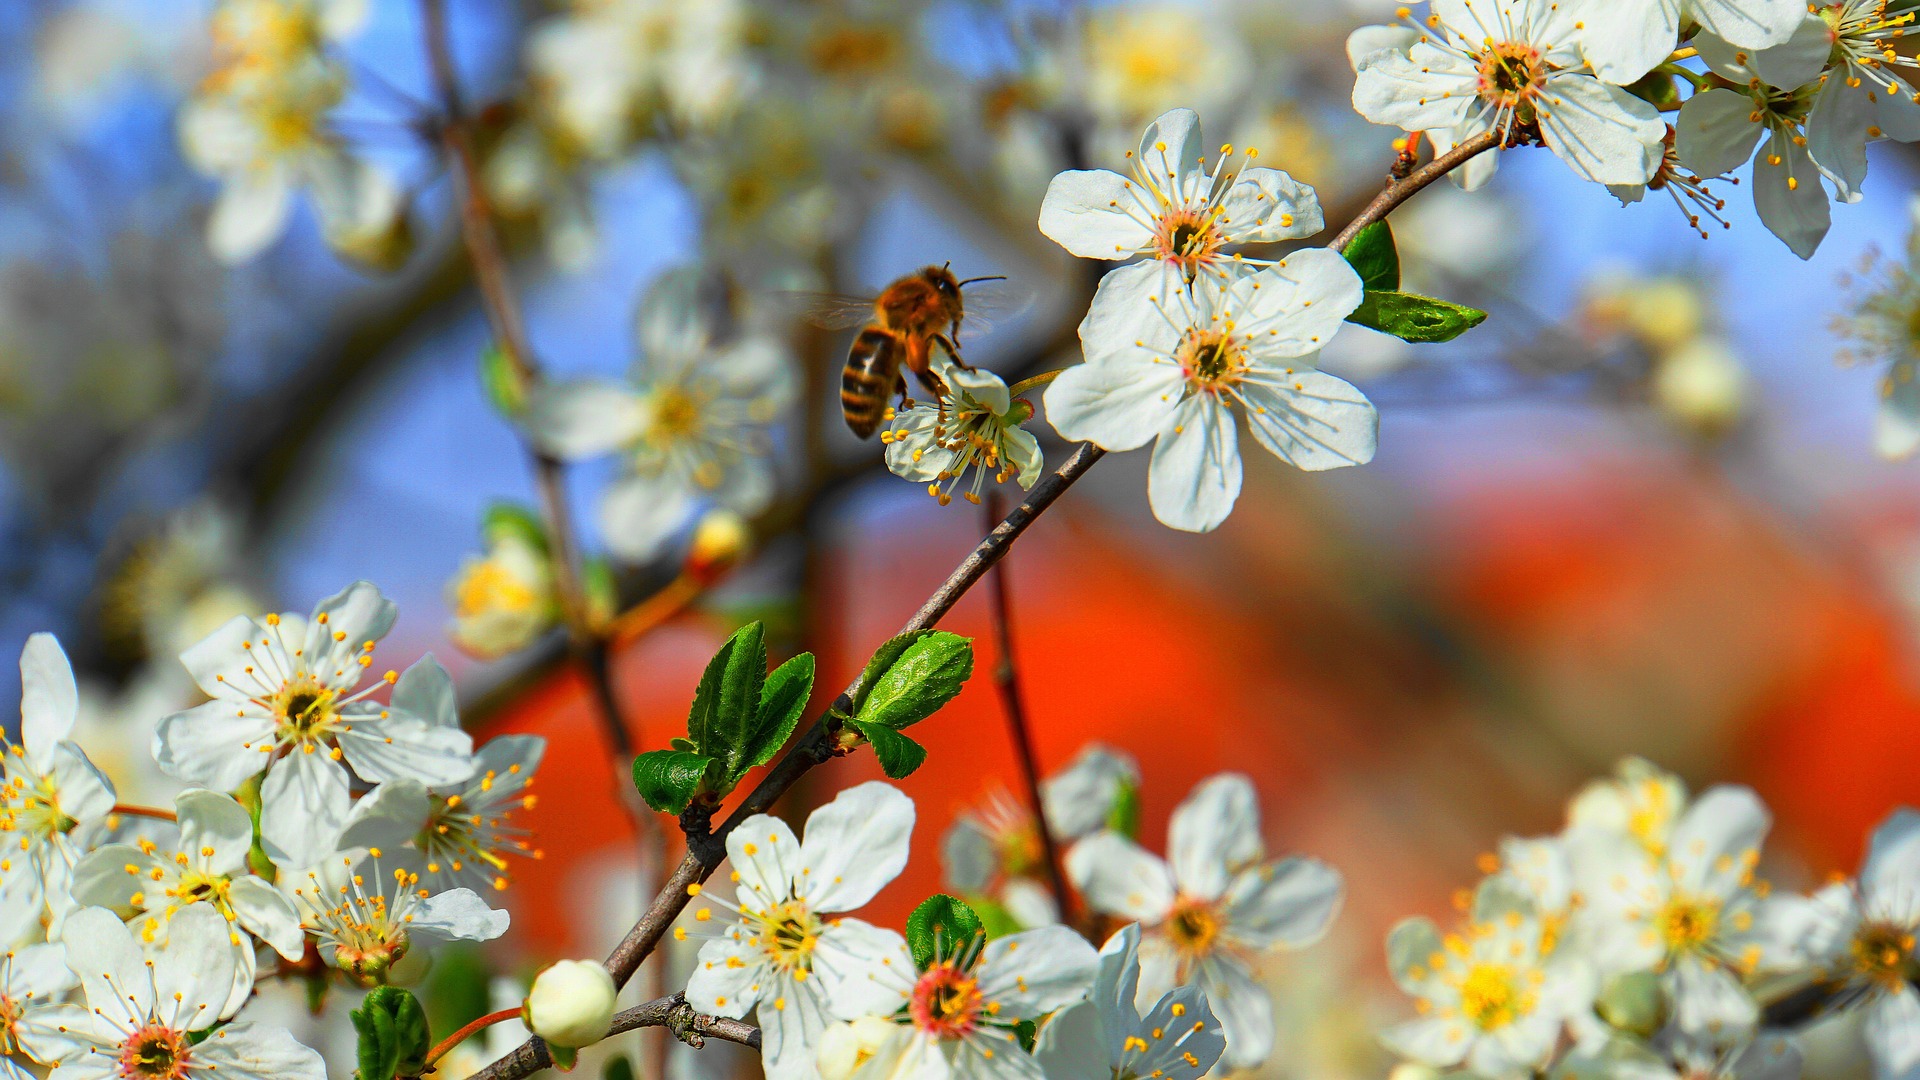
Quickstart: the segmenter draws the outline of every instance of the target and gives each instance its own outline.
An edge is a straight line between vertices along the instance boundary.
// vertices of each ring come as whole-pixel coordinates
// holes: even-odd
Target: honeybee
[[[841,396],[844,417],[850,429],[862,439],[873,436],[884,420],[889,400],[897,393],[906,401],[905,370],[911,370],[935,397],[944,397],[945,389],[930,369],[932,350],[936,342],[959,360],[958,337],[965,310],[961,289],[977,282],[1005,280],[1004,276],[992,275],[960,280],[945,265],[927,267],[897,280],[872,299],[826,297],[809,313],[815,322],[828,327],[866,322],[854,340],[842,373]]]

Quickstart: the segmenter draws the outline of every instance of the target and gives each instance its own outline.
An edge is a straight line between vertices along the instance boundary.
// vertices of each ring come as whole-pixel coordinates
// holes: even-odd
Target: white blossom
[[[857,919],[825,916],[862,907],[905,866],[915,813],[912,801],[889,785],[873,782],[847,789],[808,816],[802,842],[780,818],[752,815],[727,835],[727,848],[737,892],[731,904],[705,892],[692,922],[711,937],[701,946],[698,964],[686,987],[686,999],[703,1013],[738,1018],[757,1008],[763,1035],[763,1065],[771,1080],[806,1080],[815,1076],[818,1041],[829,1019],[828,1000],[837,986],[886,949],[892,935]],[[732,916],[710,930],[713,907],[717,906]],[[676,927],[675,938],[686,941],[689,929]]]
[[[1101,951],[1089,999],[1071,1006],[1052,1017],[1042,1031],[1034,1052],[1048,1080],[1112,1080],[1117,1077],[1153,1077],[1157,1080],[1198,1080],[1214,1067],[1226,1048],[1226,1041],[1201,989],[1191,986],[1172,989],[1142,1014],[1136,1001],[1141,971],[1139,953],[1140,929],[1132,923],[1111,937]]]
[[[1492,130],[1506,139],[1537,129],[1541,141],[1583,178],[1603,184],[1643,184],[1654,174],[1666,128],[1652,105],[1592,76],[1581,53],[1579,21],[1568,5],[1549,0],[1433,0],[1431,17],[1410,49],[1380,48],[1359,59],[1353,106],[1370,121],[1422,132],[1448,131],[1459,141]]]
[[[1317,860],[1297,857],[1265,862],[1256,799],[1250,780],[1239,774],[1224,774],[1203,782],[1175,811],[1168,831],[1168,859],[1162,860],[1116,832],[1101,831],[1077,843],[1067,856],[1067,871],[1093,910],[1143,924],[1141,1006],[1148,1006],[1172,985],[1199,985],[1227,1031],[1227,1062],[1237,1069],[1264,1061],[1272,1049],[1274,1027],[1271,1000],[1254,978],[1248,963],[1264,951],[1308,946],[1323,936],[1340,906],[1345,888],[1338,872]]]
[[[482,659],[495,659],[525,648],[558,623],[559,612],[548,553],[518,533],[501,532],[490,535],[484,555],[468,556],[446,588],[447,602],[453,616],[447,634],[464,652]]]
[[[1030,401],[1012,398],[1006,383],[991,371],[961,367],[944,348],[935,347],[931,362],[932,373],[949,392],[937,401],[918,401],[894,419],[894,425],[881,432],[888,469],[904,479],[928,484],[928,492],[945,506],[971,470],[975,477],[961,494],[970,503],[979,504],[979,493],[990,477],[995,483],[1013,479],[1024,489],[1032,489],[1045,462],[1037,439],[1023,427],[1034,411]]]
[[[1157,440],[1149,473],[1149,500],[1157,519],[1187,531],[1209,531],[1225,521],[1238,497],[1243,477],[1234,407],[1243,414],[1256,442],[1283,460],[1310,471],[1365,463],[1373,458],[1377,441],[1377,413],[1357,388],[1313,368],[1316,355],[1362,301],[1363,284],[1346,260],[1329,250],[1299,250],[1271,266],[1223,281],[1203,275],[1189,288],[1160,289],[1157,277],[1113,272],[1102,280],[1080,332],[1087,363],[1066,369],[1044,392],[1049,420],[1065,439],[1093,442],[1108,450],[1131,450]]]
[[[63,1005],[50,1010],[49,1021],[58,1023],[60,1039],[47,1039],[37,1054],[57,1063],[55,1074],[62,1080],[192,1080],[197,1077],[216,1077],[220,1080],[325,1080],[326,1070],[320,1055],[297,1042],[289,1032],[245,1021],[224,1025],[197,1042],[188,1037],[220,1021],[238,970],[230,939],[236,934],[210,905],[200,904],[179,914],[164,945],[147,953],[119,917],[99,907],[78,910],[67,920],[63,937],[69,966],[78,977],[88,1006]]]
[[[1864,1031],[1877,1075],[1888,1080],[1909,1076],[1920,1067],[1920,995],[1911,980],[1920,969],[1920,955],[1915,952],[1916,933],[1920,933],[1920,814],[1902,807],[1876,828],[1857,880],[1832,884],[1815,894],[1810,905],[1811,925],[1802,945],[1807,955],[1821,970],[1827,984],[1835,990],[1835,1007],[1860,1007],[1866,1012]]]
[[[154,759],[169,775],[216,790],[231,791],[263,771],[261,833],[269,854],[296,865],[311,865],[328,852],[349,811],[349,769],[370,784],[405,778],[435,785],[462,782],[475,771],[468,734],[367,698],[382,682],[357,690],[376,642],[393,626],[395,607],[364,580],[321,602],[310,619],[293,613],[235,618],[180,657],[211,702],[164,718],[154,736]],[[400,676],[388,671],[386,683]]]
[[[79,983],[66,964],[64,945],[53,941],[10,949],[0,956],[0,1080],[34,1080],[36,1073],[24,1067],[19,1058],[26,1057],[50,1066],[65,1046],[58,1020],[52,1009]]]
[[[1566,0],[1566,5],[1580,21],[1581,50],[1601,79],[1619,85],[1631,84],[1667,60],[1678,47],[1681,28],[1690,22],[1729,42],[1747,48],[1764,48],[1784,44],[1807,12],[1804,0]]]

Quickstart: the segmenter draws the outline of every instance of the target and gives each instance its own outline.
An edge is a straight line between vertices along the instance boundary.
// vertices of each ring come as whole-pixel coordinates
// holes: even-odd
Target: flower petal
[[[217,1030],[195,1048],[195,1057],[204,1069],[226,1080],[327,1080],[325,1064],[319,1053],[301,1044],[286,1029],[242,1021]]]
[[[1097,951],[1076,932],[1062,926],[1046,926],[1013,934],[989,941],[976,970],[980,989],[988,1001],[1001,1003],[1006,1015],[1016,1018],[1038,1018],[1084,996],[1098,965]]]
[[[1208,532],[1218,527],[1230,515],[1242,485],[1242,463],[1237,444],[1237,430],[1230,413],[1210,394],[1190,394],[1175,407],[1170,424],[1157,441],[1149,471],[1149,503],[1157,519],[1170,527],[1191,532]]]
[[[269,759],[260,749],[271,746],[275,722],[254,708],[241,708],[229,701],[215,700],[164,718],[156,728],[151,751],[159,768],[172,777],[218,790],[233,790],[262,770]]]
[[[796,895],[796,883],[794,879],[803,863],[800,843],[783,820],[766,814],[757,814],[746,819],[727,836],[726,843],[729,859],[739,877],[737,902],[744,907],[763,908],[783,902]]]
[[[415,907],[412,920],[408,925],[408,933],[438,940],[486,941],[501,937],[509,929],[510,917],[507,911],[490,908],[482,897],[471,889],[462,887],[448,890],[430,897]]]
[[[1257,948],[1277,946],[1301,948],[1320,940],[1340,910],[1344,894],[1344,881],[1339,871],[1317,860],[1297,857],[1245,871],[1235,881],[1228,894],[1228,936]]]
[[[299,915],[286,896],[258,877],[242,876],[234,878],[229,887],[229,899],[241,926],[289,961],[298,961],[302,956],[304,936]]]
[[[1050,182],[1041,207],[1038,222],[1039,231],[1077,257],[1119,261],[1152,248],[1154,235],[1150,212],[1141,202],[1143,196],[1133,181],[1108,170],[1075,170],[1058,173]]]
[[[1093,911],[1151,924],[1163,918],[1175,900],[1175,886],[1172,872],[1166,863],[1118,833],[1103,830],[1075,844],[1064,859],[1066,871]]]
[[[572,461],[606,455],[632,442],[646,427],[645,399],[627,387],[599,381],[579,381],[547,385],[535,391],[529,400],[525,423],[532,438],[549,452]]]
[[[1255,440],[1272,454],[1302,470],[1315,471],[1365,464],[1377,453],[1379,416],[1376,409],[1360,390],[1338,378],[1319,371],[1303,371],[1288,375],[1282,369],[1259,382],[1243,382],[1240,391],[1250,407],[1245,416]]]
[[[1175,401],[1185,392],[1179,367],[1168,359],[1114,360],[1068,367],[1043,393],[1048,420],[1062,437],[1071,441],[1090,441],[1112,452],[1136,449],[1161,435],[1176,411]]]
[[[474,775],[477,766],[472,754],[472,737],[462,729],[438,726],[416,718],[396,714],[388,719],[355,719],[337,735],[338,745],[357,776],[371,783],[411,779],[433,786],[461,783]]]
[[[78,696],[71,665],[54,635],[37,631],[29,637],[20,657],[22,686],[21,709],[21,739],[29,761],[41,772],[48,771],[53,746],[69,737],[77,717]]]
[[[350,809],[347,771],[324,754],[296,751],[272,765],[261,790],[261,838],[268,853],[278,865],[313,866],[330,854]]]
[[[1679,159],[1689,168],[1707,178],[1716,177],[1736,169],[1750,158],[1764,130],[1762,125],[1752,118],[1755,112],[1753,100],[1744,94],[1729,89],[1713,89],[1694,95],[1683,105],[1676,123],[1677,135],[1676,149]]]
[[[1168,848],[1173,875],[1182,893],[1211,901],[1223,896],[1234,873],[1263,855],[1257,799],[1251,780],[1242,774],[1227,773],[1204,780],[1174,811],[1169,823]]]
[[[1239,960],[1217,953],[1200,964],[1197,980],[1219,1020],[1226,1037],[1225,1061],[1232,1068],[1251,1068],[1265,1061],[1272,1051],[1275,1031],[1272,1002],[1266,991],[1254,981],[1249,971]]]
[[[1247,168],[1228,191],[1220,206],[1220,223],[1230,242],[1236,244],[1271,242],[1309,237],[1325,229],[1324,214],[1314,189],[1281,171],[1267,168]]]
[[[873,926],[857,919],[845,918],[828,925],[821,933],[815,949],[822,950],[820,967],[832,1014],[845,1020],[870,1015],[890,1015],[906,1003],[916,978],[913,960],[904,938],[896,932]]]
[[[1387,50],[1373,52],[1359,62],[1352,98],[1355,109],[1370,122],[1416,131],[1454,127],[1468,118],[1476,98],[1477,74],[1465,59],[1424,42],[1415,44],[1407,54]]]
[[[799,856],[796,892],[819,913],[851,911],[864,905],[883,887],[899,875],[906,865],[916,810],[911,799],[889,784],[871,781],[845,790],[808,816]]]
[[[1579,41],[1582,52],[1599,78],[1615,85],[1628,85],[1645,75],[1670,55],[1679,34],[1682,0],[1573,0],[1575,10],[1583,16],[1584,27]]]
[[[1577,175],[1601,184],[1640,184],[1651,179],[1662,155],[1667,125],[1653,105],[1619,88],[1584,75],[1551,76],[1543,91],[1539,113],[1544,141]]]
[[[175,804],[180,830],[180,850],[205,861],[205,868],[219,874],[230,875],[244,871],[253,839],[253,825],[249,811],[231,796],[219,791],[191,789],[176,797]]]

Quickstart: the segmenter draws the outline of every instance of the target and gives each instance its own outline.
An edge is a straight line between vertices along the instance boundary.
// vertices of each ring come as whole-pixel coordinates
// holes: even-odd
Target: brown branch
[[[688,887],[705,881],[725,857],[724,838],[746,818],[765,811],[807,771],[835,756],[836,714],[849,709],[860,684],[858,677],[757,785],[711,835],[689,835],[689,851],[651,906],[609,957],[606,965],[617,985],[624,985],[665,934],[689,900]],[[1093,444],[1081,444],[1060,468],[1045,478],[971,551],[899,632],[905,633],[932,627],[1004,556],[1020,535],[1105,454]],[[517,1080],[544,1066],[545,1051],[529,1042],[476,1075],[476,1080]]]
[[[1327,245],[1331,250],[1342,251],[1363,228],[1383,219],[1419,191],[1474,157],[1499,145],[1503,139],[1498,131],[1490,129],[1463,142],[1402,178],[1393,181]]]
[[[706,1038],[716,1038],[759,1050],[763,1044],[760,1029],[743,1021],[699,1014],[684,999],[683,994],[675,993],[620,1012],[614,1016],[609,1036],[645,1028],[666,1027],[679,1040],[697,1048],[702,1047]],[[535,1036],[489,1067],[478,1076],[527,1076],[554,1065],[545,1041]]]
[[[997,656],[993,677],[1016,754],[1026,799],[1033,817],[1047,879],[1063,922],[1074,926],[1070,911],[1076,905],[1062,869],[1059,847],[1046,814],[1040,783],[1040,772],[1027,718],[1012,639],[1008,568],[1004,563],[994,567],[990,575],[991,621]],[[990,522],[999,518],[998,490],[990,491],[983,507]]]

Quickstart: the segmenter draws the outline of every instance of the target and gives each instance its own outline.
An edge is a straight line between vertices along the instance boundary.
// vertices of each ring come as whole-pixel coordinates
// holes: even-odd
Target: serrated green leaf
[[[517,417],[525,411],[527,400],[527,387],[512,363],[506,350],[497,343],[489,343],[480,356],[479,363],[482,386],[489,403],[504,416],[511,418]]]
[[[928,717],[957,695],[974,668],[971,640],[945,631],[932,631],[906,645],[878,675],[854,715],[860,721],[901,729]]]
[[[482,520],[482,536],[489,544],[511,539],[523,543],[544,555],[548,552],[546,530],[538,515],[528,507],[508,501],[498,501],[489,505]]]
[[[925,761],[927,754],[925,748],[909,737],[887,725],[857,720],[847,720],[846,726],[860,733],[869,742],[884,773],[891,779],[902,779],[917,770]]]
[[[791,735],[804,712],[810,698],[815,675],[815,659],[811,653],[802,653],[791,658],[768,675],[761,694],[754,731],[741,769],[760,766],[770,761]]]
[[[425,1060],[432,1046],[425,1014],[417,999],[409,992],[398,987],[380,986],[371,991],[350,1017],[358,1036],[357,1056],[359,1080],[392,1080],[396,1077],[416,1076],[425,1071]]]
[[[878,680],[905,650],[935,631],[929,630],[919,630],[896,636],[883,643],[872,655],[864,668],[856,691],[852,699],[851,714],[857,715],[863,706]]]
[[[1400,286],[1400,265],[1395,242],[1389,224],[1381,219],[1363,228],[1347,246],[1342,253],[1361,279],[1366,290],[1397,290]]]
[[[719,772],[719,762],[705,755],[681,750],[658,750],[641,754],[635,758],[632,771],[636,788],[648,806],[657,811],[676,814],[684,812],[692,799],[701,792],[711,772]]]
[[[742,756],[746,733],[753,720],[767,672],[763,625],[753,621],[735,631],[710,660],[699,683],[688,721],[688,734],[698,752],[725,763],[728,774],[737,775],[736,763]]]
[[[1368,291],[1358,309],[1346,320],[1415,343],[1437,343],[1451,340],[1486,321],[1487,313],[1473,308],[1415,294],[1389,291]]]
[[[675,737],[671,739],[669,744],[672,749],[682,751],[697,752],[697,747],[691,740],[681,737]]]
[[[910,915],[906,924],[906,937],[917,969],[924,971],[937,962],[951,960],[973,947],[977,939],[984,935],[984,926],[978,914],[966,902],[947,894],[936,894],[923,901]]]

